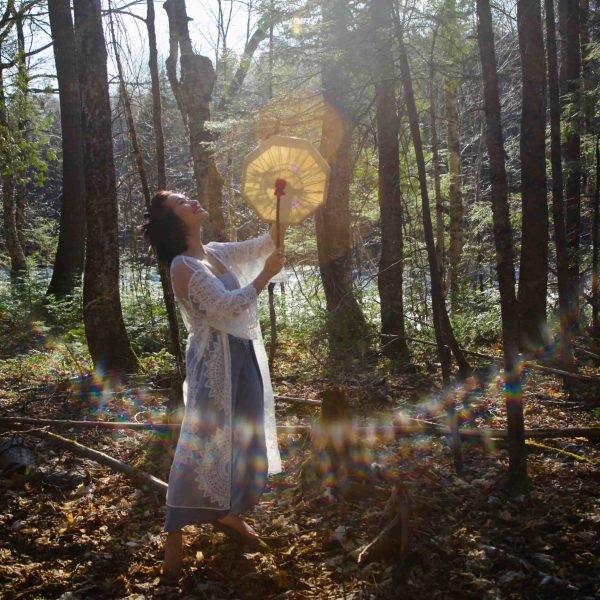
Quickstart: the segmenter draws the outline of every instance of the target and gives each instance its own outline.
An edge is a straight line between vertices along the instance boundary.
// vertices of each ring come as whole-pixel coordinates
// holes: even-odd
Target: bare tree
[[[146,209],[150,210],[151,196],[147,174],[137,133],[128,90],[125,81],[122,63],[116,38],[112,13],[109,19],[112,42],[119,81],[120,94],[123,105],[134,158],[142,188]],[[168,269],[163,265],[159,263],[159,272],[164,297],[171,340],[171,351],[175,357],[181,373],[183,372],[183,359],[179,337],[174,295],[172,288]],[[161,139],[162,127],[160,127],[160,132],[157,137]],[[164,163],[159,171],[165,172]]]
[[[580,110],[581,106],[580,91],[581,62],[580,49],[580,9],[578,0],[558,0],[559,13],[560,59],[559,81],[563,115],[569,115],[566,121],[568,125],[563,133],[564,139],[562,148],[564,165],[565,195],[566,208],[565,215],[569,281],[569,308],[568,312],[572,326],[578,322],[580,289],[580,262],[581,180],[581,171]]]
[[[561,137],[559,85],[554,0],[545,0],[545,10],[548,80],[548,98],[550,118],[550,148],[552,179],[552,208],[556,261],[560,330],[560,359],[562,368],[566,370],[575,370],[575,365],[570,332],[569,301],[569,281],[563,182],[563,174],[561,158]]]
[[[198,198],[208,210],[210,218],[203,230],[207,240],[223,241],[227,238],[222,205],[222,193],[223,181],[217,169],[210,145],[213,137],[206,127],[206,123],[210,118],[210,105],[215,81],[215,72],[211,61],[208,57],[196,54],[193,49],[188,27],[188,19],[184,0],[166,0],[164,5],[169,21],[169,36],[170,52],[166,62],[167,74],[188,133]],[[180,66],[180,77],[176,76],[178,59]]]
[[[85,240],[85,186],[83,164],[81,114],[81,101],[77,65],[75,38],[69,0],[48,0],[48,7],[58,84],[61,117],[63,181],[62,204],[60,216],[59,238],[52,276],[47,294],[60,298],[70,295],[76,285],[80,283],[84,262]]]
[[[4,70],[16,65],[16,59],[8,63],[0,63],[0,134],[3,138],[0,147],[0,157],[3,165],[2,172],[3,220],[6,247],[10,258],[11,268],[11,275],[17,276],[26,270],[26,260],[24,250],[20,242],[17,225],[16,186],[15,174],[13,164],[13,151],[10,141],[10,127],[7,108],[4,79]],[[14,2],[7,2],[4,13],[0,19],[0,50],[15,24],[14,13]]]
[[[431,285],[431,293],[434,330],[438,354],[441,363],[444,392],[449,393],[451,382],[451,365],[450,346],[458,347],[449,322],[443,292],[441,277],[438,267],[429,200],[424,156],[410,68],[403,37],[403,33],[397,13],[395,19],[398,46],[400,51],[400,73],[405,95],[405,99],[418,172],[423,224],[423,232],[426,245]],[[452,448],[455,466],[458,472],[462,469],[462,454],[453,398],[447,397],[446,402],[452,435]]]
[[[520,376],[517,363],[518,345],[518,318],[515,291],[515,275],[514,271],[512,231],[510,221],[499,93],[493,30],[489,0],[477,0],[478,40],[482,68],[485,118],[485,136],[490,162],[492,189],[492,203],[497,270],[501,301],[501,312],[504,359],[505,394],[508,424],[509,466],[509,479],[514,488],[521,489],[527,486],[527,462],[525,445],[523,408]]]

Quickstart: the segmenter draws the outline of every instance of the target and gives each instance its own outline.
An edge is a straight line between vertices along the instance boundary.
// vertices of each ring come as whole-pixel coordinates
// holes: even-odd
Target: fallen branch
[[[408,336],[404,336],[393,334],[380,334],[380,337],[387,338],[399,339],[403,339],[409,341],[413,341],[424,345],[428,345],[434,347],[438,347],[437,343]],[[443,347],[449,349],[449,346],[445,345]]]
[[[353,427],[352,431],[362,438],[375,438],[379,437],[396,438],[419,436],[446,437],[452,436],[450,429],[428,423],[422,426],[416,425],[390,425],[366,427],[367,426]],[[579,428],[575,427],[561,428],[529,429],[524,432],[525,438],[532,439],[547,439],[583,437],[595,441],[600,440],[600,427]],[[462,440],[505,440],[508,436],[507,430],[499,429],[491,429],[473,428],[471,429],[460,429],[459,434]],[[278,433],[295,434],[319,434],[319,428],[308,426],[277,426]]]
[[[45,419],[41,418],[22,417],[0,417],[0,425],[20,423],[41,426],[49,426],[61,428],[85,428],[126,429],[156,431],[162,431],[174,429],[178,429],[180,424],[173,423],[167,424],[163,423],[145,422],[124,422],[102,421],[74,420]]]
[[[543,444],[539,442],[531,441],[526,441],[526,445],[536,448],[540,448],[543,450],[559,453],[570,457],[582,462],[594,463],[594,461],[585,457],[563,449],[550,446]]]
[[[42,439],[53,445],[69,451],[78,456],[90,459],[111,469],[125,475],[138,486],[149,488],[152,491],[162,494],[166,494],[167,484],[163,481],[151,475],[145,473],[104,453],[85,446],[77,442],[54,433],[43,430],[31,430],[23,429],[21,433],[32,435]]]
[[[579,379],[579,380],[592,382],[600,384],[600,377],[572,372],[554,368],[539,364],[525,359],[522,364],[528,368],[543,371],[557,375],[564,378]],[[470,355],[488,359],[495,361],[502,361],[503,357],[460,348],[462,352]],[[411,337],[386,334],[381,337],[398,338],[436,347],[435,343]],[[584,351],[591,355],[598,356],[588,351]]]
[[[310,399],[275,395],[274,398],[280,401],[290,403],[300,403],[320,406],[322,404],[321,400]]]
[[[568,378],[591,382],[598,384],[600,384],[600,377],[588,375],[566,371],[530,362],[526,362],[525,364],[527,368],[529,368],[546,372],[557,375],[564,378]]]
[[[575,351],[589,356],[595,359],[596,360],[600,360],[600,355],[599,355],[588,350],[577,344],[573,344]]]

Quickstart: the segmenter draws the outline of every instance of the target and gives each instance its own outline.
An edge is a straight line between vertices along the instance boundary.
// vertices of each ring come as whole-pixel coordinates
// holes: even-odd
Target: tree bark
[[[548,256],[548,209],[546,189],[545,136],[545,65],[540,0],[517,0],[518,31],[522,74],[522,101],[520,142],[522,213],[522,236],[518,300],[520,311],[520,330],[522,348],[529,350],[538,350],[548,342],[546,315]]]
[[[13,175],[10,173],[5,173],[2,177],[4,232],[6,247],[9,255],[11,267],[10,272],[12,277],[17,277],[26,271],[26,258],[22,247],[19,240],[16,224],[16,192]]]
[[[333,362],[344,359],[351,355],[359,357],[368,344],[366,337],[366,323],[352,288],[352,239],[350,225],[349,188],[352,175],[352,120],[347,100],[347,77],[348,61],[345,57],[344,41],[348,33],[346,25],[346,4],[340,0],[324,0],[323,5],[323,20],[328,32],[331,45],[323,54],[324,58],[322,69],[323,96],[326,104],[322,130],[321,151],[331,168],[330,182],[325,204],[317,213],[315,218],[319,266],[325,292],[328,318],[328,334],[330,358]]]
[[[84,324],[90,353],[95,366],[120,374],[136,371],[137,361],[131,349],[122,316],[119,285],[118,213],[117,208],[116,179],[112,144],[111,115],[106,64],[107,57],[101,18],[101,5],[99,0],[78,0],[74,5],[75,28],[82,107],[82,118],[84,169],[86,196],[87,231],[83,299]]]
[[[554,6],[554,0],[545,0],[546,37],[547,47],[548,77],[548,89],[550,120],[550,149],[552,176],[552,208],[556,261],[560,331],[560,364],[566,370],[576,370],[569,328],[571,321],[569,314],[569,285],[568,258],[564,209],[563,175],[561,157],[561,134],[559,85],[556,34]]]
[[[25,222],[26,194],[27,196],[26,185],[22,179],[17,186],[15,198],[15,221],[18,241],[20,246],[26,252]]]
[[[85,187],[83,165],[81,114],[81,98],[78,77],[75,38],[69,0],[48,0],[48,6],[59,92],[62,141],[62,203],[60,215],[59,237],[52,276],[47,292],[48,296],[64,298],[72,294],[76,286],[80,284],[84,264],[85,242]]]
[[[196,183],[198,199],[209,212],[209,221],[203,228],[205,240],[227,241],[222,202],[222,192],[223,182],[215,163],[212,151],[209,146],[214,137],[206,128],[206,123],[210,118],[210,103],[215,81],[215,72],[211,61],[208,57],[194,54],[188,28],[188,19],[184,0],[166,0],[163,6],[167,13],[169,22],[170,52],[166,62],[167,74],[188,133],[193,165],[194,178]],[[180,78],[177,77],[177,61],[180,54]]]
[[[379,180],[378,195],[380,210],[381,234],[382,245],[378,276],[381,318],[381,334],[391,336],[405,336],[403,289],[404,264],[403,251],[403,211],[400,186],[399,147],[400,121],[396,106],[395,81],[390,28],[393,6],[391,0],[371,0],[371,13],[375,43],[374,64],[377,78],[376,87],[376,120],[379,157],[378,170]],[[382,337],[383,353],[402,369],[410,362],[409,350],[404,337],[395,337],[390,340]]]
[[[492,203],[498,279],[501,301],[502,334],[504,351],[505,397],[507,411],[509,458],[509,482],[514,489],[523,489],[528,485],[521,384],[520,375],[516,364],[518,341],[518,318],[514,288],[515,280],[513,256],[512,232],[510,223],[507,188],[497,71],[491,13],[489,0],[477,0],[478,34],[478,43],[482,68],[485,118],[486,123],[485,134],[490,163],[492,186]]]

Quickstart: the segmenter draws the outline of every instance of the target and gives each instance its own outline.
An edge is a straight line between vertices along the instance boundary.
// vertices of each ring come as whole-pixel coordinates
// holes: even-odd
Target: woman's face
[[[172,210],[174,214],[178,217],[187,228],[194,228],[199,226],[208,220],[209,214],[200,204],[197,200],[190,199],[183,194],[177,193],[171,193],[165,201],[165,205]]]

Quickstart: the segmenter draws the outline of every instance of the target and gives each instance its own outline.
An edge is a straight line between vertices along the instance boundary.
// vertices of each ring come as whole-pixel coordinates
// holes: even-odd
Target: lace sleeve
[[[276,248],[269,231],[260,236],[252,239],[240,242],[218,243],[211,242],[210,247],[215,250],[230,265],[238,268],[254,262],[261,258],[265,258]]]
[[[221,281],[199,263],[191,267],[186,260],[173,262],[171,270],[175,292],[178,297],[189,305],[197,316],[205,317],[209,320],[217,319],[219,320],[237,317],[249,309],[255,304],[257,295],[255,287],[250,285],[234,290],[227,290]]]

